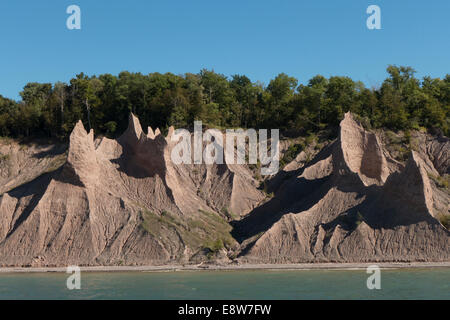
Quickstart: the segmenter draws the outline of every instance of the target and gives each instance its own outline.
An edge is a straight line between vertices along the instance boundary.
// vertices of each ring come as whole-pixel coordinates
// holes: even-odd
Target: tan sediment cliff
[[[116,140],[104,138],[95,141],[92,131],[87,134],[81,122],[77,123],[70,137],[70,144],[66,163],[56,171],[44,174],[27,183],[4,193],[0,200],[0,264],[4,266],[26,265],[37,266],[54,266],[71,264],[88,265],[125,265],[160,264],[170,262],[185,262],[204,246],[220,237],[229,235],[229,245],[235,244],[229,233],[230,229],[223,212],[238,210],[244,215],[263,199],[263,193],[258,191],[249,171],[232,169],[226,165],[194,166],[184,165],[174,166],[170,159],[171,142],[169,137],[163,137],[158,129],[154,134],[150,129],[148,136],[144,134],[137,118],[131,114],[128,128],[124,134]]]
[[[236,224],[235,235],[245,245],[240,258],[243,262],[262,263],[341,262],[392,261],[448,261],[450,257],[450,234],[435,217],[435,207],[446,208],[445,214],[449,214],[448,199],[434,197],[435,189],[429,180],[424,159],[426,154],[412,151],[405,167],[390,157],[374,134],[367,132],[348,112],[342,122],[339,138],[320,152],[311,162],[297,170],[275,191],[275,196],[267,203],[257,208],[244,219]],[[441,156],[436,156],[441,165],[447,163]]]
[[[340,137],[303,166],[291,165],[295,169],[279,178],[274,197],[267,201],[246,165],[175,165],[169,157],[174,144],[171,140],[173,127],[165,138],[158,129],[144,133],[137,118],[131,114],[128,129],[119,139],[94,139],[94,132],[87,133],[80,121],[72,131],[66,163],[57,170],[51,172],[52,157],[36,160],[43,150],[29,151],[32,155],[14,165],[15,173],[0,176],[0,266],[62,266],[71,264],[84,265],[151,265],[191,263],[210,259],[226,263],[234,259],[244,262],[259,263],[402,261],[450,261],[450,233],[436,219],[438,212],[448,214],[449,195],[437,189],[428,175],[449,173],[449,140],[426,140],[417,152],[412,152],[405,166],[391,158],[376,135],[366,130],[348,113],[341,124]],[[225,241],[225,248],[213,253],[205,249],[218,239]],[[41,175],[35,174],[37,166]]]

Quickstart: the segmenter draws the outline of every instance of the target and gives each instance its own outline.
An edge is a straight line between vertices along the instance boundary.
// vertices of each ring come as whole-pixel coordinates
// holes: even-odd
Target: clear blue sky
[[[0,94],[18,100],[18,93],[27,82],[43,82],[68,81],[78,73],[84,72],[90,75],[105,73],[117,74],[124,70],[146,73],[155,72],[196,73],[204,67],[229,76],[236,73],[248,75],[253,81],[260,80],[266,84],[279,73],[284,72],[297,78],[303,83],[316,74],[329,75],[347,75],[370,86],[378,86],[386,76],[385,69],[388,64],[409,65],[417,69],[419,78],[425,75],[441,77],[450,72],[450,0],[370,0],[317,0],[313,1],[291,0],[221,0],[49,0],[2,0],[0,4]],[[68,30],[66,26],[66,8],[72,4],[80,5],[82,13],[82,30]],[[371,3],[381,7],[382,30],[367,30],[366,25],[366,9]]]

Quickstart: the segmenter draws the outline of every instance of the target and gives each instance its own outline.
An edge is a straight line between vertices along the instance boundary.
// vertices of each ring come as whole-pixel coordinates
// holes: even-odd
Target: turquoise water
[[[137,272],[81,273],[81,290],[67,290],[66,280],[69,275],[64,273],[20,274],[0,274],[0,299],[450,299],[450,267],[441,269],[405,269],[381,271],[381,290],[368,290],[366,284],[367,276],[365,270],[355,271],[241,271],[157,272]]]

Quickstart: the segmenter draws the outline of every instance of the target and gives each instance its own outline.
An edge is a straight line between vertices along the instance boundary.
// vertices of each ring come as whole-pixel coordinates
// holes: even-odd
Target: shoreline
[[[383,269],[439,268],[450,268],[450,261],[446,262],[394,262],[350,263],[313,263],[291,264],[252,264],[230,265],[184,265],[142,266],[92,266],[80,267],[80,272],[171,272],[194,271],[249,271],[253,270],[257,271],[264,270],[269,271],[322,270],[364,270],[369,266],[376,265]],[[67,273],[67,267],[6,267],[0,269],[0,274],[17,273],[49,273],[53,272],[60,273]]]

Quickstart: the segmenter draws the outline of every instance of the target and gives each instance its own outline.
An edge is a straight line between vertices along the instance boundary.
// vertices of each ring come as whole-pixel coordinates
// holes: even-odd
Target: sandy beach
[[[450,262],[400,262],[378,263],[374,262],[372,263],[322,263],[288,264],[247,264],[211,265],[207,264],[191,265],[174,265],[152,266],[91,266],[81,267],[81,272],[166,272],[189,271],[228,271],[251,270],[362,270],[372,265],[376,265],[383,269],[416,268],[450,268]],[[58,272],[66,272],[66,267],[8,267],[6,268],[0,268],[0,273],[35,273]]]

